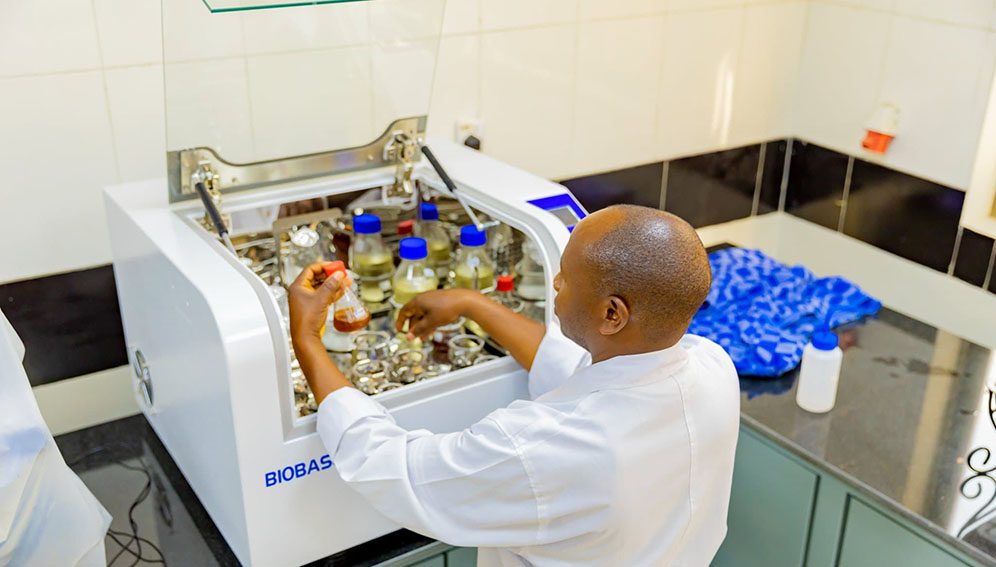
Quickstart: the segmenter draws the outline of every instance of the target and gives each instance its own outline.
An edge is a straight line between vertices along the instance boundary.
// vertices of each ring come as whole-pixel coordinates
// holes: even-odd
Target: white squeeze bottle
[[[810,343],[804,348],[796,397],[797,404],[804,410],[815,413],[825,413],[834,408],[842,360],[842,352],[838,345],[838,337],[828,330],[815,331]]]

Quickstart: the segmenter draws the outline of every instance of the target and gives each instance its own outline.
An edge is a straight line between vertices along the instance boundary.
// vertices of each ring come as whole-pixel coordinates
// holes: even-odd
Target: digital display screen
[[[580,220],[575,212],[570,207],[566,206],[564,207],[560,207],[549,209],[547,210],[564,223],[567,226],[572,226],[578,223]]]

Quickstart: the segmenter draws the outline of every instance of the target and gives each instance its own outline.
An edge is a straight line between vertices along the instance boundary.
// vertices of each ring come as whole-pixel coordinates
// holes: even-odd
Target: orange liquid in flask
[[[370,321],[371,317],[370,313],[364,308],[345,307],[334,312],[333,325],[336,330],[340,332],[347,333],[357,331],[367,326]]]

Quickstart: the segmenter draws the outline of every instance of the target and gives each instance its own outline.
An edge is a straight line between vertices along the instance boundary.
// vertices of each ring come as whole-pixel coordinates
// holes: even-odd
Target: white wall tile
[[[163,2],[162,9],[163,27],[163,49],[166,62],[175,62],[225,57],[241,56],[245,52],[243,35],[242,14],[238,12],[222,13],[211,13],[202,2],[184,0]]]
[[[105,77],[119,173],[122,182],[165,176],[165,128],[163,70],[161,65],[150,65],[106,70]]]
[[[94,7],[103,62],[104,67],[143,64],[161,63],[163,55],[162,48],[161,2],[157,0],[94,0]]]
[[[442,137],[448,139],[454,139],[457,121],[465,119],[480,119],[480,38],[474,35],[468,36],[444,37],[440,43],[439,55],[431,98],[428,127],[429,135]],[[484,142],[487,143],[487,125],[484,125]]]
[[[994,6],[992,0],[896,0],[894,7],[895,11],[900,14],[931,19],[951,23],[984,28],[990,26],[994,12]]]
[[[224,159],[236,162],[254,161],[256,157],[249,105],[246,70],[246,62],[241,58],[166,64],[165,72],[167,131],[167,150],[173,150],[190,147],[207,146],[215,148]]]
[[[445,10],[443,24],[443,35],[461,34],[477,32],[480,27],[480,4],[481,0],[446,0]]]
[[[371,64],[373,76],[374,127],[378,134],[384,131],[390,123],[399,118],[422,115],[428,113],[432,88],[432,79],[437,57],[437,40],[427,40],[398,46],[387,46],[377,45],[372,48]]]
[[[798,135],[813,142],[856,154],[861,152],[860,144],[865,132],[865,125],[876,107],[891,17],[887,14],[816,2],[808,7],[807,22],[794,115],[795,130]]]
[[[658,146],[666,158],[703,152],[730,145],[734,100],[737,84],[737,56],[744,15],[742,7],[709,11],[680,12],[667,15],[662,74],[660,85],[657,134]]]
[[[486,34],[482,37],[481,96],[481,115],[487,130],[484,152],[541,176],[557,178],[570,172],[569,156],[572,121],[572,101],[575,58],[576,27],[570,25]]]
[[[733,146],[769,139],[787,137],[792,134],[791,111],[799,69],[799,62],[805,22],[806,2],[795,2],[753,5],[746,8],[743,37],[739,53],[735,87],[732,123],[730,138]]]
[[[370,40],[368,2],[351,2],[342,4],[325,4],[314,6],[303,6],[274,10],[247,11],[243,15],[246,51],[251,54],[270,53],[307,49],[317,49],[366,43]]]
[[[110,129],[101,73],[97,71],[0,80],[0,132],[0,170],[4,171],[5,181],[0,187],[0,197],[5,215],[0,225],[0,240],[7,243],[0,268],[0,281],[9,281],[106,263],[110,257],[101,190],[116,181]]]
[[[895,104],[900,108],[899,132],[884,160],[894,167],[964,189],[968,186],[994,65],[991,32],[943,25],[916,19],[896,17],[885,63],[885,72],[878,100]]]
[[[507,29],[570,22],[576,21],[579,0],[481,0],[481,28],[486,31],[490,30]]]
[[[901,2],[904,0],[830,0],[830,3],[844,4],[855,7],[864,8],[881,11],[891,11],[897,1]],[[812,3],[819,2],[827,3],[828,0],[812,0]]]
[[[446,0],[378,0],[373,2],[367,2],[369,6],[372,39],[382,45],[393,45],[412,40],[425,40],[437,38],[441,31]]]
[[[654,161],[659,153],[655,141],[655,115],[662,56],[664,16],[583,23],[579,28],[578,60],[573,138],[573,155],[574,173],[589,173]]]
[[[605,18],[622,17],[660,13],[666,8],[668,0],[580,0],[579,13],[581,19],[585,20]]]
[[[369,58],[369,47],[352,47],[324,51],[252,56],[249,61],[250,98],[257,159],[267,159],[319,152],[365,144],[372,140],[375,135],[371,122],[371,100]],[[315,69],[336,69],[335,73],[316,73]]]
[[[27,1],[15,0],[0,0],[0,77],[28,74],[39,74],[75,70],[100,68],[100,57],[91,3],[77,0]]]
[[[667,6],[669,10],[678,11],[701,10],[711,10],[719,8],[726,8],[746,5],[747,0],[667,0]]]

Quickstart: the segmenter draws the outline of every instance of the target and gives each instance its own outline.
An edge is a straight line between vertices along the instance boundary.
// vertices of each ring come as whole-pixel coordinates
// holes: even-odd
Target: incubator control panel
[[[527,202],[532,205],[551,213],[567,227],[568,231],[573,231],[574,227],[588,214],[572,195],[567,193],[534,199]]]

